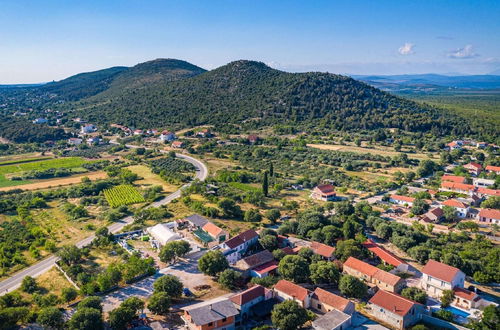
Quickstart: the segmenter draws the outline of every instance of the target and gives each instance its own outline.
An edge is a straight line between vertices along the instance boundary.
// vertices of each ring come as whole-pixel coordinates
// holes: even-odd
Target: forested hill
[[[246,61],[236,61],[216,69],[169,82],[157,81],[139,89],[111,89],[73,105],[78,115],[95,122],[114,122],[142,128],[168,126],[168,125],[189,126],[204,124],[240,123],[251,120],[261,125],[270,125],[278,123],[293,123],[297,125],[314,126],[320,125],[325,128],[338,130],[371,129],[383,127],[400,128],[410,131],[431,131],[435,134],[471,134],[467,123],[452,114],[388,94],[366,84],[347,77],[325,73],[288,73],[273,69],[260,62]],[[125,74],[120,74],[121,78],[125,79]]]
[[[163,83],[193,76],[205,72],[205,70],[187,62],[173,59],[158,59],[139,64],[133,67],[114,67],[102,70],[91,72],[78,74],[57,82],[53,82],[42,86],[38,88],[40,92],[45,92],[56,94],[59,99],[74,101],[89,97],[104,92],[114,95],[118,94],[123,89],[134,89],[141,88],[156,83]]]

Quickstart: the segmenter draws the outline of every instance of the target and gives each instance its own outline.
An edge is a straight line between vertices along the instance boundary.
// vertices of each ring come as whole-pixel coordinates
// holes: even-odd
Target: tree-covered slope
[[[431,130],[436,134],[442,134],[467,132],[468,126],[451,114],[388,94],[366,84],[347,77],[325,73],[288,73],[269,68],[263,63],[248,61],[237,61],[216,69],[188,78],[167,83],[155,83],[140,89],[121,90],[111,93],[106,91],[75,106],[86,109],[78,114],[96,122],[114,122],[139,127],[156,127],[176,124],[180,126],[207,124],[239,123],[253,119],[263,125],[289,122],[304,125],[320,125],[326,128],[342,130],[363,129],[371,129],[383,127],[396,127],[411,131],[424,131]]]

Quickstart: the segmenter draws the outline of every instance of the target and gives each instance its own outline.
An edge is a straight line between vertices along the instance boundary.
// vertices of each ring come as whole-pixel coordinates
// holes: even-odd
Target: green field
[[[104,190],[104,194],[107,201],[110,206],[115,208],[124,205],[128,205],[136,203],[144,202],[145,200],[144,198],[137,189],[130,185],[121,185]]]
[[[17,180],[13,181],[8,179],[6,175],[36,170],[44,170],[52,168],[77,168],[82,166],[83,164],[91,162],[78,157],[68,157],[66,158],[44,159],[38,161],[32,159],[26,162],[26,159],[21,159],[13,161],[8,161],[6,165],[0,165],[0,187],[8,187],[31,183],[32,181],[25,180],[19,181]]]
[[[230,186],[240,190],[248,192],[259,191],[260,189],[251,185],[243,183],[237,182],[232,182],[228,183]]]
[[[20,159],[4,161],[0,161],[0,166],[25,163],[33,162],[50,159],[52,158],[47,156],[45,157],[39,157]]]

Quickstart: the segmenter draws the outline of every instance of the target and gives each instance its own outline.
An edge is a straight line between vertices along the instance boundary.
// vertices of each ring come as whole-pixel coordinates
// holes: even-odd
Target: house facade
[[[403,288],[405,283],[403,279],[395,275],[380,269],[367,263],[353,257],[349,257],[343,265],[343,272],[347,274],[351,275],[381,289],[392,292],[399,292]]]
[[[235,236],[221,244],[221,249],[225,251],[224,254],[229,263],[233,264],[240,260],[249,247],[254,245],[259,240],[259,235],[252,228]]]
[[[408,264],[393,254],[377,244],[370,239],[367,239],[362,245],[372,253],[378,257],[383,263],[387,265],[391,265],[401,272],[405,272],[408,271]]]
[[[421,283],[420,284],[421,288],[426,291],[429,296],[436,298],[440,298],[445,290],[452,290],[457,287],[462,288],[464,287],[465,275],[461,270],[443,263],[430,259],[424,267],[422,271]]]
[[[239,310],[239,314],[236,318],[236,322],[243,321],[243,322],[252,317],[252,307],[262,302],[273,298],[273,294],[272,290],[271,290],[259,285],[256,285],[248,289],[231,297],[230,299],[238,310]]]
[[[203,306],[197,307],[184,308],[184,313],[182,317],[188,327],[193,330],[212,330],[221,329],[231,330],[235,329],[235,317],[240,313],[229,298],[224,300],[206,303]]]
[[[201,228],[210,235],[215,241],[219,242],[219,243],[224,241],[229,237],[229,233],[216,225],[210,222],[208,222]]]
[[[447,200],[442,203],[442,206],[446,206],[453,207],[456,211],[457,216],[461,218],[465,218],[469,215],[470,211],[470,206],[464,203],[455,199],[449,199],[451,200]]]
[[[336,193],[333,185],[329,184],[324,184],[316,186],[313,190],[311,194],[311,198],[324,201],[332,201],[336,200]]]
[[[301,307],[305,308],[309,308],[311,303],[312,292],[303,287],[302,287],[291,282],[286,280],[279,280],[273,289],[275,298],[280,301],[289,300],[293,300],[297,302]]]
[[[482,223],[489,224],[500,224],[500,210],[483,208],[478,214],[478,221]]]
[[[480,174],[483,168],[482,169],[482,165],[474,162],[472,162],[463,166],[469,173],[476,176]]]
[[[355,306],[354,303],[347,299],[325,290],[318,287],[316,288],[311,297],[311,308],[315,309],[324,313],[329,312],[333,310],[337,310],[352,316],[355,310]]]
[[[393,194],[393,195],[390,196],[390,201],[391,203],[399,205],[404,206],[412,207],[415,200],[415,198],[411,197]]]

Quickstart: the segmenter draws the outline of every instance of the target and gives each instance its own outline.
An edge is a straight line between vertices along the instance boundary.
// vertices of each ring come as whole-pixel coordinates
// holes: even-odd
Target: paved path
[[[29,267],[13,275],[0,283],[0,295],[3,295],[18,288],[21,284],[23,278],[27,276],[36,277],[44,273],[52,268],[57,260],[56,256],[52,255]],[[195,178],[204,181],[208,175],[208,169],[203,162],[190,156],[178,153],[176,156],[192,164],[196,167],[196,174]],[[190,182],[169,195],[149,205],[148,207],[157,207],[169,203],[176,198],[180,197],[183,189],[190,185]],[[108,228],[111,233],[115,233],[121,230],[125,226],[133,222],[134,220],[132,216],[128,216],[112,224]],[[79,248],[83,247],[91,243],[95,236],[93,235],[82,240],[75,244]],[[127,147],[136,148],[139,146],[127,145]]]

